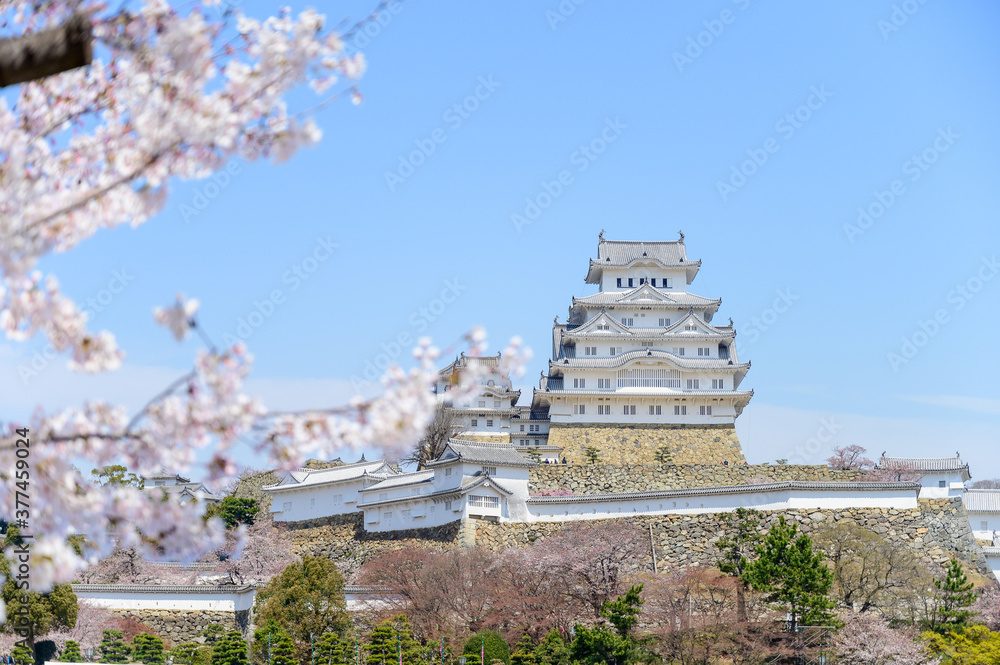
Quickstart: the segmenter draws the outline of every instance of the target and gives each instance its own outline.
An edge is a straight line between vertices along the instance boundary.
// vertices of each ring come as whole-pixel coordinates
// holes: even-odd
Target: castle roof
[[[199,482],[186,482],[169,485],[163,485],[147,486],[142,489],[148,493],[159,490],[168,495],[186,495],[192,499],[216,503],[220,501],[220,497],[213,492],[205,485]]]
[[[621,241],[607,240],[600,236],[598,248],[598,258],[590,260],[590,269],[585,279],[587,283],[599,284],[602,271],[608,267],[626,267],[638,262],[654,262],[663,267],[682,267],[687,269],[687,280],[690,284],[702,262],[687,260],[683,239],[675,241]]]
[[[501,354],[498,352],[496,356],[466,356],[464,353],[447,366],[439,371],[440,375],[450,374],[456,370],[460,370],[471,365],[475,365],[491,369],[498,369],[501,359]]]
[[[459,486],[430,493],[411,496],[403,496],[362,502],[357,505],[359,509],[431,499],[437,502],[460,496],[474,489],[484,485],[489,486],[506,495],[512,496],[513,492],[505,487],[489,474],[481,474],[471,478],[467,479]]]
[[[992,489],[969,489],[964,492],[963,501],[967,512],[1000,512],[1000,490]]]
[[[883,453],[875,468],[909,472],[920,474],[947,472],[961,472],[964,481],[971,479],[968,463],[961,460],[960,456],[941,458],[888,457]]]
[[[406,473],[387,478],[378,483],[365,488],[360,489],[359,492],[366,493],[424,483],[432,482],[434,477],[434,472],[425,470],[411,473]]]
[[[731,371],[736,370],[747,371],[750,367],[750,363],[734,363],[730,359],[702,357],[683,357],[664,350],[648,348],[631,351],[607,358],[592,357],[563,358],[548,361],[550,369],[557,369],[565,367],[574,368],[605,368],[610,369],[622,367],[637,360],[651,358],[665,360],[679,368],[688,369],[710,370],[714,369]]]
[[[589,296],[573,297],[572,301],[573,305],[585,305],[589,306],[634,304],[643,306],[679,308],[694,307],[711,307],[718,308],[721,304],[721,299],[713,299],[685,292],[677,292],[667,291],[645,284],[626,291],[602,291]]]
[[[325,469],[308,469],[302,468],[286,473],[278,484],[262,487],[263,492],[278,492],[360,479],[366,475],[377,479],[400,474],[394,468],[383,460],[361,462]]]
[[[494,466],[521,467],[535,467],[537,463],[527,459],[510,443],[494,443],[455,439],[449,439],[442,453],[437,459],[427,463],[427,467],[441,466],[461,462]]]

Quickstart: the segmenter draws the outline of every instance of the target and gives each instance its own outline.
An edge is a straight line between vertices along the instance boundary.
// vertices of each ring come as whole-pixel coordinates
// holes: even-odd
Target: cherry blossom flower
[[[183,341],[192,326],[193,317],[199,306],[199,302],[195,299],[185,300],[183,294],[178,294],[176,303],[168,308],[154,308],[153,312],[154,320],[159,324],[169,329],[178,342]]]

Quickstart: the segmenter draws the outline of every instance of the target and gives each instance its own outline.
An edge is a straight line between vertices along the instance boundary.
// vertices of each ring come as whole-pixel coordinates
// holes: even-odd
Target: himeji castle
[[[569,461],[584,461],[586,447],[598,448],[611,462],[652,462],[658,450],[669,455],[675,463],[742,463],[744,459],[735,431],[735,421],[752,397],[752,391],[739,389],[751,365],[738,359],[732,320],[722,326],[712,324],[722,300],[694,294],[687,289],[697,275],[702,262],[687,258],[683,232],[677,241],[617,241],[605,239],[601,231],[596,258],[591,259],[584,282],[598,286],[597,294],[573,298],[565,324],[555,320],[552,331],[552,356],[532,399],[531,411],[550,423],[547,445],[561,448]]]

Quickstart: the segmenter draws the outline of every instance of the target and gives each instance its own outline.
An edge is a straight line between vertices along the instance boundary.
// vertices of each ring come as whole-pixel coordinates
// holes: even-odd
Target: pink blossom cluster
[[[346,93],[365,69],[362,55],[347,55],[338,34],[324,31],[324,17],[310,10],[257,21],[234,10],[223,22],[209,20],[199,7],[176,11],[164,0],[141,0],[113,11],[100,2],[0,0],[0,24],[7,35],[58,25],[76,10],[90,16],[96,41],[93,65],[22,85],[13,104],[0,97],[0,329],[12,340],[25,340],[40,334],[69,356],[72,369],[92,372],[117,369],[124,358],[111,333],[87,330],[87,314],[60,290],[58,280],[35,269],[42,258],[72,249],[101,229],[141,224],[163,208],[172,180],[206,178],[234,158],[284,160],[321,138],[308,114],[290,114],[284,97],[303,82],[322,93],[343,80]],[[253,360],[242,345],[198,353],[193,370],[166,388],[130,419],[124,408],[96,400],[55,413],[37,412],[31,421],[31,587],[40,593],[76,577],[85,566],[122,547],[152,560],[193,561],[226,543],[221,520],[202,521],[203,506],[131,487],[94,485],[73,464],[121,464],[140,474],[165,468],[183,471],[192,467],[198,450],[212,446],[207,478],[219,481],[236,473],[233,444],[242,437],[252,437],[271,465],[284,470],[297,466],[309,455],[331,457],[368,446],[397,457],[418,441],[438,406],[432,391],[438,354],[428,340],[420,340],[414,369],[388,368],[382,397],[334,409],[295,413],[272,413],[242,389]],[[0,424],[0,518],[14,517],[16,423]],[[198,302],[181,298],[172,306],[154,311],[154,318],[180,340],[191,330]],[[516,338],[505,351],[501,370],[520,377],[529,353]],[[460,378],[457,396],[479,390],[475,370]],[[472,355],[486,349],[485,333],[478,328],[467,337]],[[79,556],[65,540],[72,534],[86,534],[88,549]]]
[[[103,228],[141,224],[163,208],[172,179],[205,179],[233,158],[286,160],[302,147],[316,143],[322,134],[311,118],[290,114],[284,98],[289,91],[305,82],[321,93],[342,79],[351,82],[364,73],[363,55],[347,55],[338,34],[324,31],[324,17],[309,9],[294,17],[287,12],[260,22],[236,12],[230,22],[211,21],[196,7],[182,14],[163,0],[151,0],[111,13],[99,2],[56,0],[44,3],[0,1],[0,25],[22,31],[57,25],[76,10],[89,16],[94,27],[94,64],[22,85],[14,106],[0,98],[0,178],[4,192],[0,205],[0,326],[10,338],[23,339],[42,332],[57,350],[71,349],[74,367],[90,371],[116,368],[122,359],[111,334],[87,332],[85,312],[60,292],[57,280],[32,272],[41,257],[70,249]]]

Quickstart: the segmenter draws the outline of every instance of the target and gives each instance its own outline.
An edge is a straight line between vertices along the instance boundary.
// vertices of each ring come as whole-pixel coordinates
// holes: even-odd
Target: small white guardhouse
[[[923,458],[887,457],[884,452],[875,468],[896,474],[898,480],[908,476],[920,476],[921,489],[919,498],[924,499],[962,497],[964,490],[964,483],[971,479],[968,463],[963,462],[957,452],[955,457],[939,458]]]
[[[987,541],[992,544],[1000,546],[1000,490],[992,489],[967,489],[963,498],[965,509],[970,521],[975,537],[979,540]]]
[[[438,526],[464,518],[485,519],[495,521],[527,521],[526,505],[529,469],[538,463],[525,458],[511,443],[492,443],[450,439],[440,457],[427,464],[427,470],[392,477],[360,490],[364,498],[358,507],[364,511],[365,531],[377,532]]]
[[[325,469],[299,469],[286,473],[278,484],[263,487],[262,491],[271,496],[272,500],[271,514],[274,521],[281,522],[299,521],[358,512],[362,489],[402,473],[383,460],[370,461],[366,461]]]

